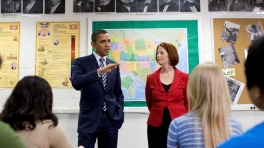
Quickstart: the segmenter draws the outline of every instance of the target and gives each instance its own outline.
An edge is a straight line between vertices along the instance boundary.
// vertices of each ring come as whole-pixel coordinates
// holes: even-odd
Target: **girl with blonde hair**
[[[220,143],[232,136],[237,136],[242,134],[242,129],[241,124],[234,119],[230,117],[230,105],[231,103],[227,85],[226,80],[222,71],[218,65],[214,63],[210,62],[206,62],[198,65],[194,69],[190,75],[189,80],[187,86],[187,97],[189,101],[189,112],[175,119],[170,123],[167,142],[167,147],[170,148],[176,147],[181,148],[190,147],[195,148],[214,148]]]

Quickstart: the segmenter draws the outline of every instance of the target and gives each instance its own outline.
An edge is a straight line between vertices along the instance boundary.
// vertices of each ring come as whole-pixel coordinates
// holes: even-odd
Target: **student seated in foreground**
[[[247,81],[246,83],[250,98],[254,105],[256,105],[259,109],[264,110],[264,73],[263,68],[259,65],[264,63],[264,37],[261,37],[251,44],[248,50],[248,53],[247,58],[245,64],[245,72]],[[220,144],[218,148],[259,148],[264,146],[264,141],[262,137],[264,132],[264,122],[262,122],[246,132],[242,135],[237,137],[232,138],[222,144]]]
[[[58,119],[56,115],[52,111],[53,97],[52,90],[48,82],[44,79],[40,77],[36,76],[26,76],[17,83],[8,99],[7,100],[0,115],[0,120],[1,120],[9,124],[19,135],[21,139],[25,144],[29,148],[37,148],[35,147],[44,148],[73,148],[73,145],[69,141],[64,133],[61,128],[58,127]]]
[[[232,136],[237,136],[242,134],[242,129],[241,124],[234,119],[230,117],[230,107],[231,103],[227,85],[223,72],[217,64],[211,62],[208,62],[197,65],[194,69],[190,75],[187,87],[187,97],[189,101],[189,112],[175,119],[170,123],[168,136],[167,143],[167,148],[190,148],[188,147],[197,148],[214,148],[220,143]]]
[[[22,142],[17,134],[9,125],[1,121],[0,122],[0,148],[26,148],[24,144]],[[0,68],[1,68],[3,61],[2,57],[1,56],[0,54]]]

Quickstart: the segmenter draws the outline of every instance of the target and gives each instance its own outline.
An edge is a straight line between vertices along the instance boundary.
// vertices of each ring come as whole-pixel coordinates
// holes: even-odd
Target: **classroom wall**
[[[36,21],[80,21],[81,25],[80,39],[80,56],[84,56],[91,53],[90,41],[91,27],[91,21],[124,20],[169,20],[194,19],[198,20],[199,30],[199,58],[200,62],[210,61],[214,61],[214,53],[212,39],[211,17],[246,17],[250,18],[255,17],[263,17],[263,14],[235,13],[230,14],[224,13],[218,14],[212,13],[208,13],[208,0],[201,0],[201,8],[202,12],[198,13],[176,13],[154,14],[72,14],[72,1],[68,0],[66,2],[66,15],[45,15],[23,16],[19,15],[14,17],[9,15],[0,15],[0,22],[20,22],[21,28],[20,55],[20,61],[19,66],[20,70],[19,79],[27,75],[34,75],[35,61],[35,41]],[[54,97],[54,112],[59,116],[59,125],[63,128],[70,140],[75,145],[77,145],[77,129],[78,107],[80,92],[73,89],[53,89]],[[119,139],[118,148],[147,148],[147,128],[146,121],[148,116],[148,112],[146,108],[141,108],[137,109],[131,108],[125,108],[125,121],[119,133]],[[247,105],[238,105],[232,107],[232,116],[233,116],[242,123],[244,129],[247,129],[264,119],[263,112],[256,109],[253,109],[254,105],[249,104]],[[12,89],[0,89],[1,98],[0,99],[0,111],[6,99],[9,95]]]

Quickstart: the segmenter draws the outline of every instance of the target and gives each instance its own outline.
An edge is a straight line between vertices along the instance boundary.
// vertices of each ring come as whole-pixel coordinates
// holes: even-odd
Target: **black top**
[[[168,92],[169,88],[170,88],[171,84],[169,84],[167,85],[162,83],[163,87],[166,92]]]

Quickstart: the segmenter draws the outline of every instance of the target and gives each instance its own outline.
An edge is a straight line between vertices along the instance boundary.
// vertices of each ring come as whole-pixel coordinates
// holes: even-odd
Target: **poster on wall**
[[[73,62],[75,58],[79,57],[80,26],[80,22],[36,22],[36,47],[35,74],[42,77],[48,81],[52,87],[61,88],[67,88],[72,87],[69,79],[71,74]]]
[[[3,88],[11,88],[15,86],[18,81],[19,77],[19,59],[20,31],[20,23],[16,22],[0,22],[0,54],[3,58],[3,62],[0,73],[0,87]]]

